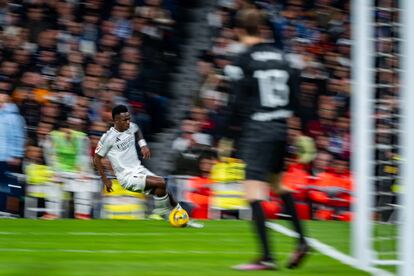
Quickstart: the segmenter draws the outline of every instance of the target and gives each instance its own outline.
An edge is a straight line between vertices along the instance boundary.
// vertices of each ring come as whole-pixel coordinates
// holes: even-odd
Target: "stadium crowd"
[[[170,97],[168,86],[169,74],[176,64],[181,36],[180,7],[176,0],[123,0],[105,1],[101,0],[71,1],[9,1],[1,0],[0,5],[0,170],[1,191],[7,191],[8,172],[23,172],[29,163],[45,164],[59,171],[84,172],[92,169],[88,159],[101,135],[106,131],[111,121],[111,109],[115,104],[124,103],[133,110],[133,121],[138,124],[148,139],[169,123],[165,116]]]
[[[119,103],[127,104],[133,112],[133,121],[139,125],[147,138],[169,124],[165,116],[171,96],[168,85],[169,72],[173,71],[179,55],[179,45],[182,38],[179,3],[174,0],[124,0],[10,1],[0,0],[0,185],[3,191],[7,172],[22,172],[31,164],[46,164],[56,170],[89,174],[93,170],[88,160],[99,138],[109,126],[112,106]],[[237,39],[234,28],[235,14],[240,9],[253,6],[262,9],[268,16],[268,26],[263,28],[263,36],[287,53],[287,57],[294,67],[301,70],[301,88],[299,113],[290,122],[290,157],[287,163],[285,184],[295,186],[303,174],[309,186],[339,185],[340,189],[351,190],[350,157],[350,71],[351,63],[350,12],[349,1],[337,0],[265,0],[259,1],[237,0],[218,0],[215,9],[205,16],[212,36],[209,48],[201,53],[197,62],[199,85],[194,92],[194,104],[182,122],[180,135],[172,143],[172,149],[179,153],[189,153],[201,146],[212,147],[217,145],[226,127],[228,111],[227,104],[231,97],[231,88],[223,70],[243,48]],[[377,67],[385,69],[377,74],[378,83],[384,85],[378,89],[377,98],[381,101],[377,111],[378,123],[381,127],[377,137],[378,141],[389,141],[395,119],[388,116],[397,110],[396,98],[399,88],[390,84],[398,83],[398,75],[386,69],[398,67],[392,29],[379,26],[377,30],[377,51],[383,53],[377,57]],[[385,22],[394,16],[391,0],[378,0],[377,4],[391,9],[380,10],[376,15],[377,22]],[[381,153],[390,159],[396,158],[396,153],[386,149]],[[324,195],[315,195],[314,201],[327,200]],[[78,156],[77,161],[68,158],[74,151]]]

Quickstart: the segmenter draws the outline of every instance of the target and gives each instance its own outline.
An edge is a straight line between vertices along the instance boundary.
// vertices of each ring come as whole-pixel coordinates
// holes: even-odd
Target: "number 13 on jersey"
[[[258,80],[260,96],[261,104],[264,107],[274,108],[279,107],[286,106],[289,102],[289,94],[290,90],[288,85],[289,73],[284,70],[273,69],[271,70],[259,70],[255,71],[253,76]]]

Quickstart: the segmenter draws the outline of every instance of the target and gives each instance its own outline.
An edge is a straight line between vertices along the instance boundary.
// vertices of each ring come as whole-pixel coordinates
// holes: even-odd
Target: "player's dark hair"
[[[115,116],[121,114],[121,113],[125,113],[129,111],[128,110],[126,106],[124,105],[119,105],[115,106],[112,110],[112,119],[115,119]]]
[[[244,29],[247,33],[248,35],[255,36],[259,36],[260,34],[261,27],[265,24],[265,14],[259,10],[252,8],[248,8],[250,9],[245,9],[238,12],[236,18],[236,26],[239,28]]]

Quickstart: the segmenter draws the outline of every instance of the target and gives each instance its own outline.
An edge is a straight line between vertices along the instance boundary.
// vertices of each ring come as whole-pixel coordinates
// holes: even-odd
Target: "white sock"
[[[158,214],[162,216],[168,214],[168,213],[172,208],[170,201],[170,199],[168,193],[166,195],[162,197],[154,196],[154,208],[153,213]]]

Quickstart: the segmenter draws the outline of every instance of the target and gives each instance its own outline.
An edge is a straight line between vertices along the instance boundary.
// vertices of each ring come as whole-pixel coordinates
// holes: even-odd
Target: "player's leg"
[[[170,210],[179,206],[178,202],[175,199],[171,194],[167,192],[167,187],[166,180],[162,177],[151,175],[147,175],[145,183],[145,191],[147,191],[153,195],[155,208],[154,209],[154,213],[162,216],[166,216],[170,211]]]
[[[166,219],[170,211],[175,208],[181,208],[180,204],[175,199],[172,194],[168,193],[167,188],[167,182],[165,178],[157,176],[150,171],[143,167],[138,173],[134,173],[127,179],[125,188],[131,191],[140,192],[153,195],[155,208],[154,208],[152,217],[156,216],[161,219],[163,218]],[[187,225],[194,228],[201,228],[204,226],[201,224],[190,220]]]
[[[261,244],[262,252],[262,260],[273,260],[273,258],[270,247],[269,239],[265,225],[266,218],[261,204],[262,201],[267,199],[269,191],[268,183],[262,181],[254,180],[245,180],[244,183],[246,194],[246,198],[250,204],[252,211],[253,219],[259,239]]]
[[[143,193],[152,195],[154,199],[154,203],[155,207],[153,213],[163,216],[171,209],[177,205],[177,203],[172,196],[167,193],[165,178],[157,176],[150,171],[143,167],[136,172],[131,173],[121,184],[128,190],[135,192]]]
[[[265,225],[266,219],[261,203],[269,197],[269,185],[267,181],[269,180],[269,163],[271,160],[270,152],[271,154],[272,145],[266,140],[265,135],[257,134],[257,132],[252,130],[245,134],[250,135],[242,138],[240,145],[241,149],[240,156],[246,164],[246,179],[243,183],[245,188],[245,192],[246,198],[251,206],[253,218],[253,223],[256,234],[258,238],[261,250],[261,255],[259,259],[249,264],[245,264],[236,266],[233,268],[240,270],[269,270],[276,269],[277,267],[272,254],[270,239]]]
[[[266,219],[261,203],[264,200],[268,197],[269,190],[268,183],[263,181],[253,180],[247,180],[243,182],[245,187],[246,197],[251,207],[252,211],[254,227],[260,244],[261,254],[260,258],[256,260],[251,263],[247,264],[238,265],[232,268],[239,270],[270,270],[277,269],[277,266],[272,255],[270,243],[269,238],[265,224]]]
[[[272,177],[271,183],[272,191],[280,195],[281,199],[282,199],[285,206],[285,209],[288,214],[291,218],[292,223],[295,230],[298,233],[299,237],[298,242],[299,240],[299,244],[304,243],[306,243],[304,234],[303,227],[298,216],[293,197],[291,191],[288,190],[283,188],[280,182],[281,177],[282,173],[277,173],[279,174],[274,174]]]
[[[285,209],[289,216],[290,215],[293,226],[295,230],[299,235],[298,244],[296,249],[290,259],[287,265],[288,268],[294,268],[298,266],[306,255],[309,250],[309,247],[306,242],[302,224],[298,216],[294,200],[292,194],[290,190],[284,188],[281,183],[281,178],[284,165],[284,158],[286,154],[286,142],[282,140],[275,143],[274,151],[272,155],[274,159],[273,164],[274,164],[272,177],[270,182],[271,188],[275,193],[279,194],[284,203]]]
[[[149,192],[153,194],[154,202],[155,207],[152,214],[160,216],[166,219],[171,210],[177,208],[182,208],[176,200],[172,194],[167,191],[167,182],[165,178],[160,177],[153,175],[147,175],[146,180],[146,184],[145,189],[149,191]],[[190,227],[197,228],[203,228],[204,225],[193,220],[191,220],[186,224]]]

